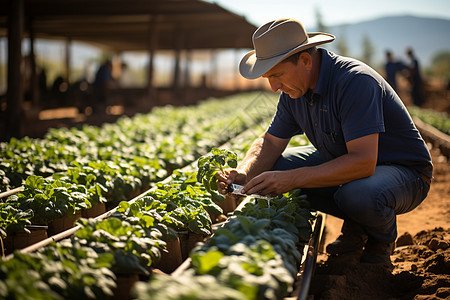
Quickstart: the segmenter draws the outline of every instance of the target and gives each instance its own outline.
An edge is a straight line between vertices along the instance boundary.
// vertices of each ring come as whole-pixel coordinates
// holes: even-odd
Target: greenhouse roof
[[[56,0],[24,0],[24,37],[29,36],[32,31],[35,38],[58,39],[87,42],[114,51],[146,51],[151,45],[157,49],[201,49],[252,48],[251,36],[257,28],[243,17],[235,14],[214,3],[196,0]],[[8,5],[10,1],[0,0],[0,36],[7,36]]]

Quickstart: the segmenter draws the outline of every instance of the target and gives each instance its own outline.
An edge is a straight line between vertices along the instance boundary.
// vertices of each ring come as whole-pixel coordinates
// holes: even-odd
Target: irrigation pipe
[[[320,244],[325,223],[324,221],[325,215],[319,212],[316,218],[314,227],[311,238],[308,244],[309,245],[305,245],[304,252],[304,259],[300,267],[299,274],[298,278],[300,279],[300,286],[299,293],[297,300],[306,300],[308,296],[309,289],[313,274],[315,269],[318,250]]]

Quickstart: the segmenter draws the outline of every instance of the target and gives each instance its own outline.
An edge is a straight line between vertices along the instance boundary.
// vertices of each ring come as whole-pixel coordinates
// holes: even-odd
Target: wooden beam
[[[7,108],[5,132],[5,136],[8,141],[12,137],[21,138],[23,134],[23,95],[24,95],[22,78],[21,74],[22,52],[22,39],[24,28],[24,0],[9,0],[8,3],[9,16],[8,21],[8,78],[7,101]]]
[[[150,101],[155,101],[156,103],[157,97],[157,90],[155,86],[153,81],[154,73],[154,65],[156,50],[158,47],[158,42],[159,38],[158,33],[158,15],[149,16],[150,18],[148,33],[148,51],[149,55],[148,74],[148,82],[147,86],[148,94]]]
[[[29,43],[30,41],[30,54],[29,52],[30,66],[31,70],[30,71],[30,84],[29,86],[31,94],[31,102],[33,106],[37,106],[39,101],[39,96],[38,85],[36,69],[37,70],[36,64],[36,60],[34,44],[35,43],[34,34],[34,33],[31,27],[29,30],[30,34]]]
[[[186,53],[186,60],[184,76],[184,87],[186,88],[190,88],[191,84],[191,80],[190,75],[191,77],[191,72],[190,67],[191,69],[192,52],[191,50],[187,50]]]
[[[69,37],[68,40],[67,38],[64,45],[65,53],[65,79],[68,85],[70,85],[71,81],[70,74],[71,67],[70,63],[71,59],[71,45],[72,41]]]
[[[173,77],[173,92],[174,100],[178,102],[179,102],[181,96],[180,89],[180,80],[181,74],[180,70],[181,52],[182,51],[185,38],[185,33],[182,27],[177,27],[177,30],[175,31],[173,35],[175,38],[175,61]]]
[[[75,0],[56,1],[52,0],[32,0],[27,2],[26,13],[31,15],[42,16],[99,15],[97,16],[126,15],[133,15],[137,13],[145,13],[150,14],[154,13],[165,14],[169,14],[192,13],[192,12],[208,14],[217,11],[223,11],[223,9],[217,5],[201,1],[193,0],[129,0],[125,1],[121,0],[91,0],[87,1]]]

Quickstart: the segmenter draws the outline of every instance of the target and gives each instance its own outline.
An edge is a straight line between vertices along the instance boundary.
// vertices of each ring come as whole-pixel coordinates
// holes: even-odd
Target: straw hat
[[[241,60],[239,68],[240,74],[247,79],[255,79],[263,75],[274,66],[285,58],[293,54],[324,43],[332,42],[335,38],[333,35],[325,33],[307,33],[304,27],[299,21],[292,19],[281,19],[267,23],[256,30],[252,37],[253,44],[255,49],[247,53]]]

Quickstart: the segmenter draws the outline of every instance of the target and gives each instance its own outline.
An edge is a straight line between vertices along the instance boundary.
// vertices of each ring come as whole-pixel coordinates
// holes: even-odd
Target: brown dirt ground
[[[314,277],[310,288],[309,299],[333,300],[356,299],[368,299],[372,300],[383,299],[413,299],[417,300],[428,299],[450,299],[450,170],[449,159],[441,154],[439,150],[429,145],[434,165],[434,178],[428,195],[421,205],[411,212],[398,216],[398,237],[394,253],[391,257],[392,265],[389,269],[382,266],[359,263],[359,258],[351,255],[339,258],[326,256],[322,248],[319,253]],[[324,236],[324,245],[334,241],[340,233],[342,220],[327,215]],[[443,99],[443,111],[448,110],[448,93]]]

